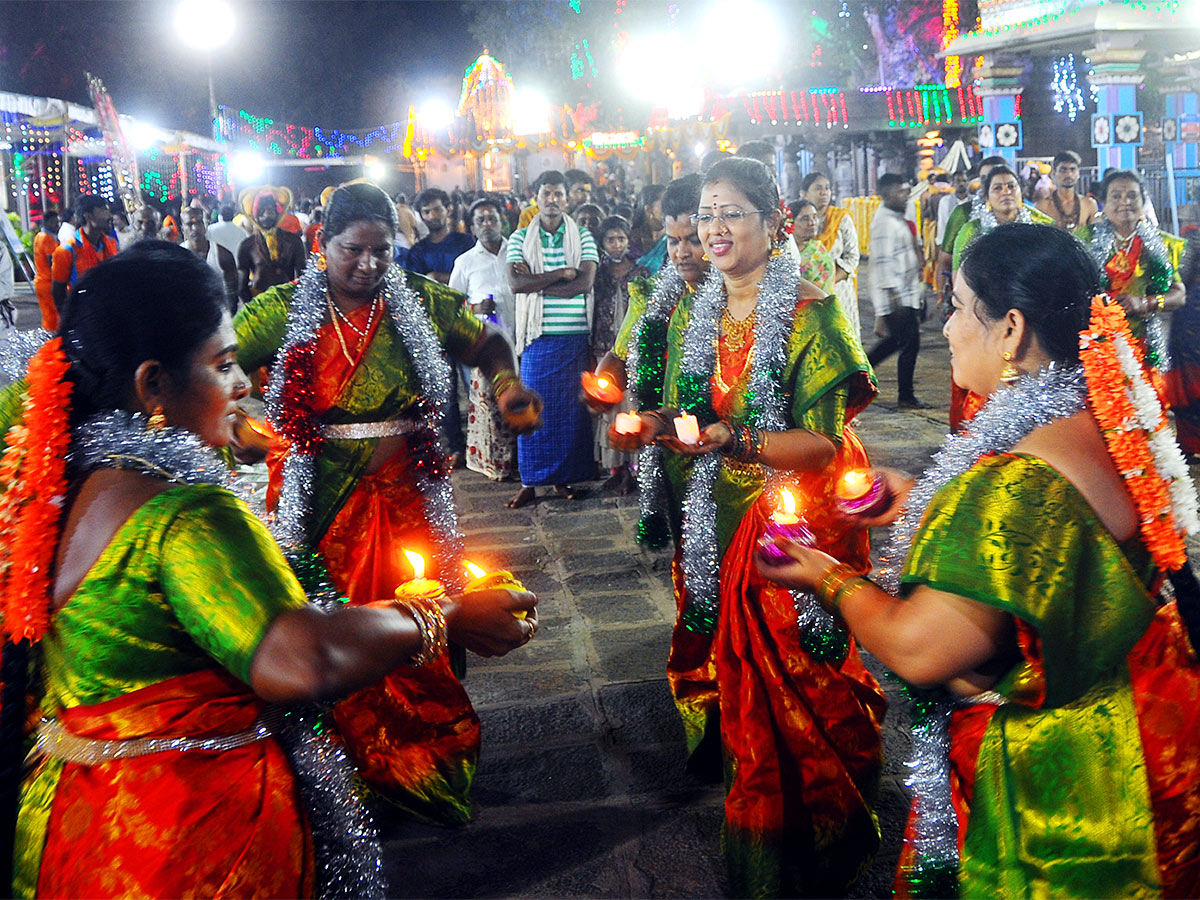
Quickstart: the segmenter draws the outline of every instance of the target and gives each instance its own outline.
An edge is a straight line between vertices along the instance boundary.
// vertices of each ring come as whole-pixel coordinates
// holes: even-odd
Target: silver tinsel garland
[[[392,264],[387,271],[381,290],[382,301],[417,374],[421,392],[431,411],[427,427],[432,430],[435,441],[449,394],[451,370],[419,295],[408,285],[404,270]],[[318,269],[315,256],[309,261],[290,305],[285,335],[266,398],[268,419],[278,421],[284,394],[284,357],[289,350],[314,341],[326,318],[328,285],[327,273]],[[460,563],[463,536],[459,530],[451,486],[447,477],[420,477],[417,484],[423,498],[425,517],[433,533],[435,560],[440,579],[453,591],[462,587],[464,577]],[[315,455],[291,451],[285,460],[275,527],[276,536],[285,549],[294,552],[306,542],[315,478]]]
[[[1111,221],[1101,216],[1094,225],[1089,250],[1098,267],[1105,284],[1107,284],[1106,265],[1117,251],[1120,240]],[[1146,341],[1158,361],[1158,371],[1166,373],[1171,367],[1168,339],[1162,313],[1152,312],[1145,317],[1146,327]],[[1173,272],[1167,249],[1160,233],[1144,217],[1137,222],[1135,233],[1142,240],[1143,251],[1148,253],[1159,266]]]
[[[319,896],[333,898],[382,898],[385,894],[380,847],[373,823],[354,785],[355,770],[340,744],[323,734],[321,710],[311,703],[286,708],[276,737],[289,759],[312,831]],[[74,429],[67,462],[76,474],[105,466],[134,464],[149,472],[181,484],[212,484],[228,488],[233,477],[217,453],[191,432],[178,428],[147,430],[145,415],[116,410],[90,418]]]
[[[1087,388],[1082,365],[1064,369],[1052,365],[1043,370],[1023,377],[1014,385],[1000,389],[969,424],[969,431],[949,437],[908,496],[906,505],[892,528],[883,552],[877,582],[884,590],[899,597],[902,568],[931,500],[946,484],[968,471],[984,454],[1008,452],[1036,428],[1077,413],[1086,407]],[[958,867],[957,818],[951,796],[949,759],[951,713],[959,701],[945,694],[929,703],[924,721],[915,724],[907,783],[917,799],[915,828],[916,874],[921,875]]]
[[[626,363],[626,378],[627,392],[631,383],[636,391],[640,358],[640,337],[644,328],[650,323],[662,323],[668,320],[686,287],[686,283],[668,260],[656,277],[655,285],[643,314],[636,320],[632,332],[634,338],[629,345]],[[660,511],[664,509],[667,502],[662,448],[652,444],[641,448],[638,455],[639,520],[644,523],[648,522]]]
[[[789,429],[781,379],[787,362],[788,339],[794,326],[800,274],[797,264],[787,253],[773,255],[759,284],[754,339],[746,390],[751,422],[766,431],[780,432]],[[681,566],[684,574],[688,606],[710,621],[716,620],[719,601],[719,563],[716,531],[717,509],[714,494],[723,459],[717,452],[699,457],[692,469],[684,501],[684,518]],[[703,284],[693,306],[683,346],[681,370],[708,384],[715,370],[720,318],[727,302],[722,274],[714,268]],[[797,624],[802,633],[815,632],[825,637],[838,627],[832,616],[820,608],[811,594],[796,593]],[[764,465],[764,492],[774,491],[786,476]]]
[[[972,218],[980,222],[979,236],[986,234],[1000,225],[994,213],[986,202],[981,202],[976,206],[972,207]],[[1029,209],[1023,203],[1019,205],[1018,214],[1015,222],[1026,224],[1032,224],[1032,216]]]
[[[655,284],[642,315],[636,320],[631,333],[635,338],[629,344],[626,363],[627,388],[630,382],[630,372],[635,380],[640,361],[640,343],[638,339],[647,323],[667,321],[687,286],[672,264],[663,267],[655,278]]]
[[[0,372],[9,383],[14,382],[24,378],[30,361],[44,343],[53,337],[53,333],[44,329],[38,328],[27,331],[10,330],[9,335],[0,344]]]

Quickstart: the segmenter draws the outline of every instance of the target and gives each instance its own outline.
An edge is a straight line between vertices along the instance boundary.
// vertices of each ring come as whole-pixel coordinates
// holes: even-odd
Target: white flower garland
[[[1126,382],[1126,393],[1136,412],[1137,421],[1124,423],[1126,430],[1141,429],[1149,436],[1148,441],[1158,473],[1167,483],[1172,512],[1177,525],[1186,536],[1200,533],[1200,504],[1197,499],[1196,489],[1179,445],[1171,432],[1157,393],[1149,383],[1133,349],[1121,334],[1114,337],[1114,348]]]

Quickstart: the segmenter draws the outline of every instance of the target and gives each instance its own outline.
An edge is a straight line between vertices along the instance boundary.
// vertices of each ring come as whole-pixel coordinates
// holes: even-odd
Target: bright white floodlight
[[[526,89],[519,89],[515,94],[512,105],[513,130],[516,135],[536,135],[550,132],[550,104],[540,93]]]
[[[443,131],[448,130],[453,122],[454,115],[452,110],[445,102],[438,100],[429,100],[418,109],[418,122],[422,128],[428,131]]]
[[[197,50],[210,51],[224,45],[232,38],[236,22],[232,8],[225,0],[180,0],[175,11],[174,22],[177,34],[184,43]]]
[[[728,86],[751,86],[760,83],[778,67],[785,30],[766,6],[758,0],[717,0],[709,9],[703,20],[700,34],[695,46],[705,48],[707,74],[712,83]]]
[[[255,153],[246,152],[235,155],[231,161],[230,172],[235,182],[243,184],[254,182],[261,178],[266,168],[264,160]]]

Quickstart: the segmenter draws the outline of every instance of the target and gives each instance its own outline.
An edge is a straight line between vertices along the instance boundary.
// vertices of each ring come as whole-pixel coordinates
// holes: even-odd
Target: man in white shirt
[[[894,353],[898,353],[899,409],[923,409],[929,407],[916,398],[913,388],[913,378],[920,342],[920,316],[924,288],[921,278],[921,265],[914,232],[904,217],[910,188],[902,175],[887,173],[879,177],[877,189],[882,201],[872,221],[870,235],[870,293],[876,317],[884,322],[887,334],[867,355],[874,368]]]
[[[247,232],[240,226],[234,223],[235,207],[233,203],[223,203],[220,207],[219,212],[220,220],[207,228],[207,237],[230,252],[236,258],[241,242],[248,236]]]
[[[502,329],[511,339],[514,329],[514,296],[508,281],[507,266],[507,240],[503,235],[501,226],[502,214],[498,201],[486,196],[473,203],[468,212],[472,232],[477,240],[475,245],[455,260],[449,281],[451,288],[467,295],[471,310],[481,317],[495,316]]]

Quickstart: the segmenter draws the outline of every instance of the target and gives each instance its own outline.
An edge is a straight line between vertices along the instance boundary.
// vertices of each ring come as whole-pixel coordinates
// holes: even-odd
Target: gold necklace
[[[727,349],[732,352],[740,351],[751,334],[756,321],[757,307],[753,310],[749,316],[742,320],[733,319],[727,306],[722,312],[721,325],[721,332],[725,335]]]
[[[343,322],[359,335],[358,347],[360,360],[365,349],[363,342],[366,336],[371,330],[380,300],[378,293],[373,300],[367,323],[364,330],[360,330],[344,316],[333,301],[331,296],[327,293],[326,298],[331,314],[331,321],[342,353],[347,362],[352,368],[358,363],[350,353],[344,335],[340,326],[339,321]]]

